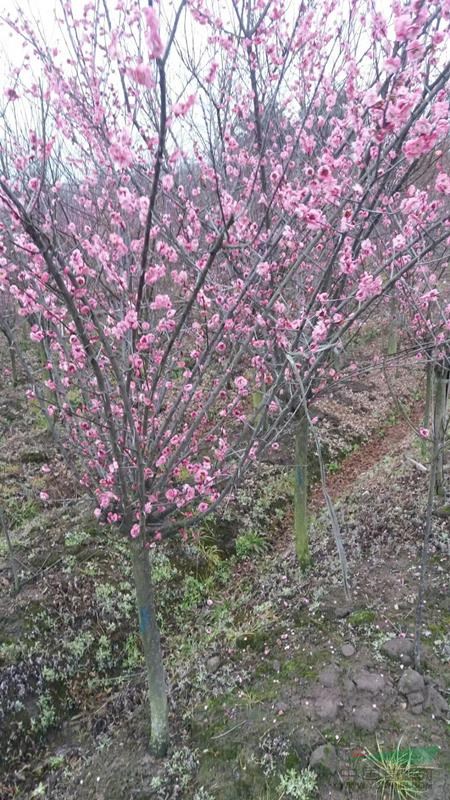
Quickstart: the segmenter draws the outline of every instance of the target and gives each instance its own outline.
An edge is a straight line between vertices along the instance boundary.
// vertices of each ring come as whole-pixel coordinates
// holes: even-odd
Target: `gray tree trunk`
[[[11,570],[13,581],[14,593],[18,595],[20,588],[20,580],[13,548],[9,533],[8,525],[8,521],[4,512],[0,508],[0,525],[3,531],[6,540],[10,563]]]
[[[449,372],[446,367],[436,366],[434,371],[435,379],[434,429],[433,434],[436,441],[437,452],[436,461],[435,490],[436,494],[443,497],[445,493],[444,474],[445,448],[445,439],[447,423],[447,411],[449,380]]]
[[[18,381],[17,367],[16,360],[16,354],[14,342],[7,328],[0,328],[4,334],[7,341],[11,364],[13,384],[16,388]]]
[[[428,496],[425,525],[422,547],[419,584],[417,596],[415,623],[414,664],[416,670],[420,671],[422,664],[421,639],[423,615],[425,596],[427,588],[428,578],[429,544],[432,528],[433,499],[434,495],[436,478],[436,471],[439,454],[439,444],[436,438],[433,441],[433,447],[430,466]]]
[[[151,578],[149,555],[141,536],[130,541],[132,563],[137,603],[140,633],[143,646],[148,687],[148,695],[150,711],[150,743],[151,751],[157,756],[161,757],[166,754],[169,742],[168,719],[168,705],[166,680],[162,657],[159,628],[157,622],[153,588]]]
[[[392,292],[390,300],[390,315],[388,339],[388,349],[387,347],[388,356],[393,356],[397,354],[398,350],[398,323],[397,304],[395,292]]]
[[[252,402],[253,410],[255,413],[255,427],[259,427],[263,414],[263,407],[262,405],[264,397],[263,392],[259,389],[255,389],[252,394]]]
[[[9,346],[9,350],[12,372],[13,386],[16,387],[18,383],[18,377],[16,359],[16,354],[14,344],[11,343]]]
[[[294,528],[296,553],[300,566],[304,569],[310,562],[309,535],[307,507],[307,498],[308,478],[307,471],[308,449],[308,421],[306,415],[302,414],[298,419],[296,428],[295,439],[295,464],[294,487]]]
[[[427,363],[426,370],[426,386],[425,403],[423,423],[423,428],[430,429],[431,413],[433,405],[433,375],[434,369],[432,360],[430,358]],[[422,457],[427,457],[429,453],[429,443],[425,438],[421,444]]]

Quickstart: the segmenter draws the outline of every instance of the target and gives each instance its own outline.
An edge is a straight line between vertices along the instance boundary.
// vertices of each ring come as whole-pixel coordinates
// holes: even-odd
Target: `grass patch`
[[[367,609],[363,609],[354,612],[348,616],[348,623],[354,627],[365,627],[371,624],[375,621],[377,615],[375,611]]]
[[[365,759],[369,769],[369,778],[373,780],[379,798],[385,800],[418,800],[424,797],[425,786],[438,751],[438,747],[406,748],[401,748],[401,740],[393,751],[383,751],[377,741],[377,750],[372,752],[366,748]]]

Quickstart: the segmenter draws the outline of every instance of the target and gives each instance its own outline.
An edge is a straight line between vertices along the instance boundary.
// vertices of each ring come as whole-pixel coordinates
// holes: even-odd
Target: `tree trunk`
[[[415,670],[420,671],[421,667],[421,635],[422,629],[423,611],[428,578],[429,544],[432,527],[433,500],[436,480],[436,470],[439,454],[439,443],[436,438],[433,441],[433,448],[430,467],[428,497],[426,515],[425,526],[422,547],[419,584],[417,596],[415,626],[414,661]]]
[[[394,292],[392,292],[390,300],[390,318],[388,338],[388,349],[387,347],[388,356],[393,356],[397,354],[398,350],[398,330],[397,307],[396,297]]]
[[[17,371],[16,356],[14,344],[10,342],[9,349],[10,359],[11,363],[13,386],[16,387],[18,383],[18,376]]]
[[[434,429],[433,433],[437,449],[435,484],[435,493],[439,496],[444,496],[445,492],[444,475],[444,466],[445,438],[447,422],[447,411],[449,372],[446,367],[437,366],[434,371],[435,379]]]
[[[133,572],[134,578],[141,638],[144,652],[148,689],[148,695],[150,711],[150,746],[153,753],[157,756],[162,757],[167,753],[169,735],[168,728],[168,705],[166,681],[162,658],[159,627],[157,623],[149,557],[141,536],[130,541]]]
[[[17,366],[16,361],[16,354],[14,342],[10,334],[6,328],[0,328],[4,334],[7,341],[11,364],[12,376],[13,382],[13,386],[16,387],[18,382]]]
[[[260,389],[255,389],[252,394],[252,401],[253,411],[256,412],[255,417],[255,427],[256,429],[259,425],[263,416],[263,410],[262,406],[264,394]]]
[[[14,593],[18,595],[20,588],[20,580],[13,548],[9,533],[7,517],[0,508],[0,524],[6,540],[10,563],[10,565],[13,581]]]
[[[431,414],[433,402],[433,363],[431,358],[427,361],[426,372],[426,386],[425,403],[423,423],[423,427],[428,430],[430,426]],[[429,450],[429,443],[425,438],[421,444],[421,451],[424,458],[428,456]]]
[[[302,414],[298,419],[295,436],[295,465],[294,488],[294,521],[295,543],[297,557],[301,567],[304,568],[310,563],[309,538],[308,520],[307,511],[307,468],[308,446],[308,421],[306,415]]]

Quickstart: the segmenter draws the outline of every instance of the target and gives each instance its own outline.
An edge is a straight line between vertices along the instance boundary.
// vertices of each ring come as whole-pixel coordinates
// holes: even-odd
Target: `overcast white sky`
[[[0,0],[0,18],[4,18],[7,14],[13,16],[18,8],[21,8],[30,19],[33,18],[40,20],[45,27],[47,38],[56,37],[56,25],[54,21],[54,12],[57,0],[19,0]],[[17,40],[12,37],[4,23],[0,23],[0,86],[7,79],[8,65],[20,65],[22,58],[21,50],[17,48]],[[79,6],[83,6],[82,1]]]
[[[45,33],[45,41],[50,44],[56,44],[59,37],[58,25],[55,20],[55,11],[60,9],[60,0],[0,0],[0,91],[5,85],[10,65],[17,66],[22,63],[22,53],[17,44],[17,38],[11,36],[7,26],[1,20],[6,16],[14,16],[18,8],[22,9],[29,19],[35,19]],[[72,6],[75,12],[81,12],[88,0],[72,0]],[[178,6],[177,0],[162,0],[161,7],[166,9],[170,13],[174,6]],[[219,14],[227,0],[215,0]],[[114,9],[115,3],[111,1],[108,3],[110,10]],[[198,40],[199,31],[197,27],[196,36]]]

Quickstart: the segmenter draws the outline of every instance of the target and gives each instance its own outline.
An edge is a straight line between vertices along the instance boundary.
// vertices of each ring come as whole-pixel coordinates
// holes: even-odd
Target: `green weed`
[[[365,758],[369,766],[370,774],[376,786],[377,796],[383,800],[418,800],[423,797],[424,786],[426,777],[432,767],[432,763],[438,748],[401,748],[401,739],[394,751],[384,752],[377,741],[377,749],[374,753],[366,749]]]
[[[299,772],[295,769],[291,769],[280,777],[280,788],[281,794],[279,800],[284,797],[292,798],[296,800],[313,800],[317,795],[317,775],[312,769],[304,769]]]
[[[268,549],[268,543],[266,539],[258,533],[249,531],[237,537],[235,544],[236,555],[239,560],[243,560],[252,556],[262,556]]]

